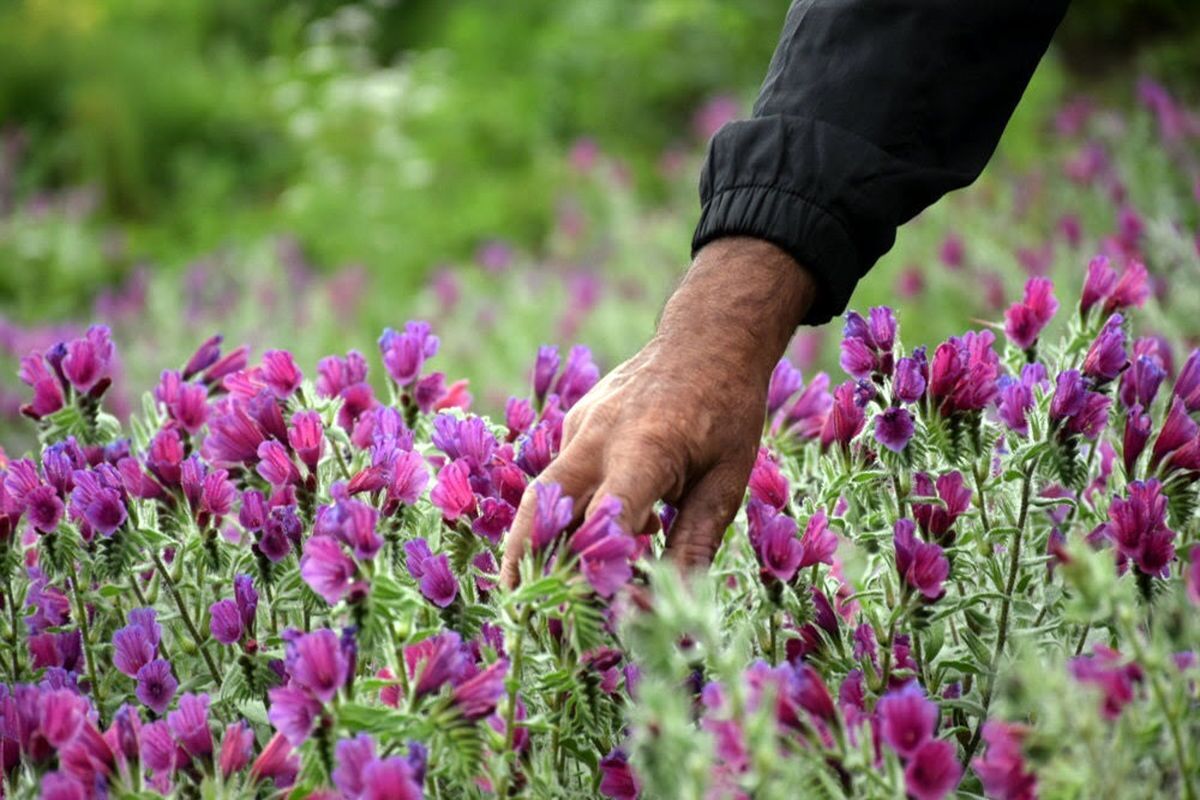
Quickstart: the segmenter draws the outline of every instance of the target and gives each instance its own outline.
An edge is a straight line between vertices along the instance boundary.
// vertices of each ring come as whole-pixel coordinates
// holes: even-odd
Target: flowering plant
[[[1200,567],[1195,509],[1200,463],[1200,350],[1179,364],[1167,340],[1131,337],[1129,313],[1146,299],[1146,270],[1100,258],[1089,265],[1082,299],[1057,344],[1043,335],[1060,308],[1049,280],[1034,279],[1004,317],[1005,347],[990,328],[966,333],[932,349],[905,350],[891,309],[847,314],[841,364],[851,378],[834,387],[781,361],[769,387],[769,419],[743,508],[708,575],[686,579],[654,563],[663,537],[632,537],[618,527],[616,501],[601,502],[587,520],[557,486],[535,480],[558,452],[564,416],[599,378],[587,348],[539,350],[529,392],[508,399],[502,424],[471,413],[468,385],[431,370],[440,342],[426,323],[412,322],[379,338],[382,379],[372,384],[368,359],[358,352],[321,359],[312,375],[286,351],[266,351],[258,361],[211,338],[180,369],[164,371],[126,437],[103,406],[114,350],[104,327],[24,359],[20,368],[43,447],[33,456],[0,460],[0,503],[6,683],[0,686],[0,755],[6,792],[61,798],[162,794],[376,798],[517,796],[696,797],[844,796],[943,798],[957,791],[999,798],[1146,792],[1195,797],[1200,777],[1196,677]],[[532,541],[515,591],[497,586],[497,556],[523,496],[535,508]],[[662,508],[662,529],[669,538],[674,510]]]

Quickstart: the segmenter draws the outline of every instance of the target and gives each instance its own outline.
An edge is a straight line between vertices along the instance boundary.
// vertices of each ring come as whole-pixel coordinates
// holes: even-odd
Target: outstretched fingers
[[[705,568],[711,564],[729,526],[735,517],[744,495],[748,471],[737,465],[721,464],[705,475],[688,493],[679,504],[677,516],[672,524],[667,538],[666,555],[683,571]]]

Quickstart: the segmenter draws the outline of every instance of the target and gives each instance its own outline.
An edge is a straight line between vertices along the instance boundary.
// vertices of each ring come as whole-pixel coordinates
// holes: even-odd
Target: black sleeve
[[[1007,122],[1065,12],[1069,0],[794,0],[751,118],[724,126],[712,140],[700,182],[702,212],[693,240],[693,252],[711,240],[728,235],[751,235],[779,245],[816,276],[820,292],[806,323],[821,324],[843,311],[858,281],[893,244],[896,229],[947,192],[973,182],[988,161]]]

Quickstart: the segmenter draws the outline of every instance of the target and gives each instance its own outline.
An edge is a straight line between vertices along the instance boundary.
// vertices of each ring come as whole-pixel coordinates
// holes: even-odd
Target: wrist
[[[686,276],[663,310],[656,338],[691,348],[703,344],[708,352],[765,376],[769,375],[815,298],[816,288],[812,275],[783,250],[766,241],[747,237],[727,237],[710,242],[697,253]]]

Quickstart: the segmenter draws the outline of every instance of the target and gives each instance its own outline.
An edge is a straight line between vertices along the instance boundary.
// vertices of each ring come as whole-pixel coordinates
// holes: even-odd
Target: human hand
[[[537,483],[557,483],[575,500],[576,522],[589,515],[605,496],[613,496],[622,503],[621,527],[635,533],[653,533],[658,527],[653,506],[660,498],[677,507],[678,514],[669,531],[666,551],[682,568],[705,567],[712,561],[726,529],[739,508],[762,434],[769,377],[816,293],[812,277],[782,250],[762,240],[730,236],[702,247],[687,275],[665,307],[655,336],[637,354],[604,377],[566,416],[560,455],[537,479]],[[505,546],[500,580],[510,588],[517,584],[519,562],[530,539],[536,504],[532,483],[525,493]]]

